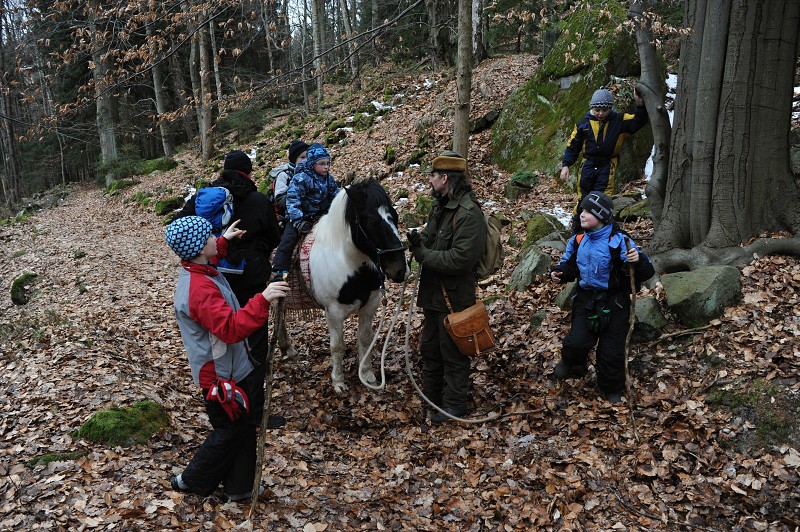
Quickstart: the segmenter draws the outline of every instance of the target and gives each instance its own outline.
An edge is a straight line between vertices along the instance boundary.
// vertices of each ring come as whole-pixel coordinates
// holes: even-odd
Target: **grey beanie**
[[[199,216],[188,216],[179,218],[168,225],[165,234],[165,239],[170,248],[183,260],[189,260],[199,255],[205,246],[209,237],[212,233],[212,226],[210,222]]]
[[[614,104],[614,98],[611,92],[604,87],[601,87],[593,93],[590,104],[590,108],[606,108],[611,109]]]
[[[613,200],[608,196],[599,192],[591,192],[582,199],[580,207],[593,215],[601,222],[606,225],[610,223],[613,219]]]

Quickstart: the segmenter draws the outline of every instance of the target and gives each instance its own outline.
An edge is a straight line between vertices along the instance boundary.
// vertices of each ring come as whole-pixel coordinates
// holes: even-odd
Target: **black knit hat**
[[[291,164],[296,164],[296,161],[299,155],[308,150],[309,146],[308,144],[301,140],[293,140],[288,149],[288,159]]]
[[[225,155],[224,162],[224,170],[235,170],[247,175],[250,175],[252,171],[252,162],[248,155],[240,150],[234,150]]]
[[[582,199],[580,207],[593,215],[601,222],[606,225],[612,221],[614,212],[613,200],[608,196],[599,192],[591,192]]]

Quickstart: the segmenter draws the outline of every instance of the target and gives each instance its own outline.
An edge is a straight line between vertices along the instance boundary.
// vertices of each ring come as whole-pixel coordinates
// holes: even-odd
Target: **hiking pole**
[[[631,383],[628,364],[630,343],[635,324],[636,318],[635,308],[636,306],[636,291],[634,267],[633,263],[628,263],[629,270],[631,297],[631,302],[629,324],[628,332],[626,336],[624,356],[624,364],[626,395],[628,401],[630,413],[631,424],[635,440],[639,443],[634,414],[634,404],[631,392]],[[631,240],[625,235],[625,241],[627,250],[631,250]]]
[[[277,301],[273,333],[268,344],[268,348],[265,363],[267,364],[264,383],[265,389],[265,396],[260,427],[260,431],[257,446],[257,451],[254,481],[252,491],[251,504],[248,519],[252,520],[258,502],[265,448],[266,435],[272,396],[273,356],[277,341],[279,332],[283,326],[284,322],[284,307],[285,297],[281,297]]]

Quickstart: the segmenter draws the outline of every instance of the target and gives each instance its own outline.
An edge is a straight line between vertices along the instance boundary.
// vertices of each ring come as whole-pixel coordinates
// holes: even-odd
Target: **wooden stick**
[[[249,512],[248,519],[252,520],[258,503],[263,464],[265,451],[265,444],[272,394],[273,360],[273,356],[278,337],[278,333],[283,326],[284,320],[284,306],[285,298],[277,299],[276,312],[273,329],[268,346],[265,362],[267,366],[265,376],[265,397],[262,414],[259,437],[258,439],[254,481],[252,491],[251,505]]]
[[[636,318],[635,307],[636,309],[636,290],[634,269],[634,264],[628,263],[629,269],[631,300],[629,326],[625,343],[624,364],[626,395],[629,407],[631,424],[635,439],[638,443],[639,439],[636,427],[634,412],[634,404],[631,389],[631,383],[628,364],[630,343],[635,324]],[[631,249],[631,240],[626,236],[625,239],[627,250]]]

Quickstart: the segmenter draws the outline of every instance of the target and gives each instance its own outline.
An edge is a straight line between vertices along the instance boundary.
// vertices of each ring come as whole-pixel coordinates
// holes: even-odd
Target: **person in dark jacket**
[[[274,209],[265,195],[260,192],[251,177],[253,168],[251,158],[241,150],[234,150],[225,155],[222,173],[210,185],[227,188],[233,197],[233,220],[239,220],[238,227],[244,231],[242,238],[230,243],[227,260],[237,264],[245,260],[243,273],[228,273],[224,274],[239,302],[240,306],[244,306],[250,299],[265,288],[270,279],[271,273],[270,254],[280,241],[280,231]],[[256,372],[263,382],[266,371],[266,359],[269,335],[267,324],[250,334],[248,341],[250,352],[256,363]],[[194,195],[176,215],[174,219],[195,214],[195,198]],[[272,429],[283,425],[285,421],[281,416],[271,414],[269,425]]]
[[[572,227],[574,234],[580,230],[579,207],[584,198],[589,192],[596,191],[610,195],[614,193],[614,183],[619,153],[625,140],[648,123],[648,115],[641,96],[634,90],[635,111],[632,115],[613,111],[614,97],[604,86],[593,93],[590,103],[590,109],[581,121],[577,123],[568,142],[562,159],[561,180],[566,181],[569,176],[569,168],[583,155],[584,161],[578,174],[578,200]]]
[[[565,252],[550,274],[552,280],[561,284],[579,279],[576,295],[573,301],[571,329],[563,341],[561,360],[556,365],[553,376],[560,380],[572,377],[582,377],[587,373],[589,352],[596,345],[597,386],[610,403],[620,403],[625,386],[624,355],[630,315],[630,280],[628,263],[635,266],[634,274],[637,281],[642,282],[653,276],[655,271],[646,255],[640,254],[634,242],[623,234],[613,222],[613,202],[606,194],[590,191],[581,204],[580,223],[584,233],[575,235],[568,241]]]
[[[301,235],[308,233],[317,219],[326,214],[339,189],[333,177],[330,173],[331,157],[326,148],[317,142],[308,147],[306,160],[296,166],[295,173],[288,187],[286,205],[286,216],[287,222],[273,261],[273,279],[285,279],[288,274],[293,251]]]
[[[243,232],[234,221],[218,239],[213,236],[211,223],[199,216],[186,216],[173,221],[166,229],[165,238],[168,245],[182,260],[174,301],[175,314],[187,354],[194,383],[201,388],[206,412],[213,429],[182,473],[169,479],[172,489],[208,496],[222,483],[225,501],[251,500],[256,460],[257,428],[260,424],[264,398],[258,391],[263,383],[255,373],[244,339],[268,322],[270,303],[288,294],[289,288],[286,283],[272,283],[241,307],[226,279],[216,268],[219,258],[226,255],[230,242],[243,236]]]
[[[424,319],[421,343],[423,390],[428,399],[452,416],[463,417],[468,411],[470,380],[470,359],[462,354],[444,327],[444,319],[449,313],[445,293],[454,312],[462,311],[476,302],[476,279],[473,272],[485,249],[487,234],[486,223],[467,175],[467,161],[456,152],[446,152],[433,160],[430,179],[434,201],[427,223],[422,231],[409,231],[408,237],[412,254],[421,267],[417,305],[423,309]],[[430,419],[436,424],[450,419],[437,410]]]

